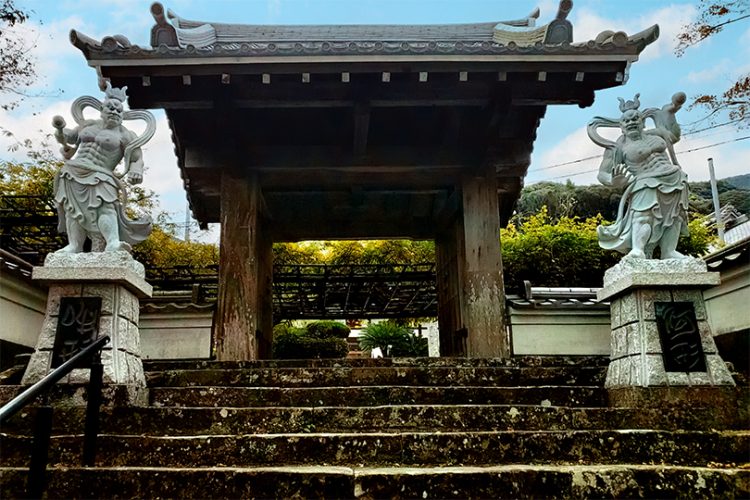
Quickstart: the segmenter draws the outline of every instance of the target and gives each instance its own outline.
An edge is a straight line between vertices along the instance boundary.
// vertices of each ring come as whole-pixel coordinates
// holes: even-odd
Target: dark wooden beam
[[[370,121],[370,106],[369,102],[358,102],[354,108],[353,129],[354,127],[353,140],[353,153],[355,157],[362,158],[366,155]]]

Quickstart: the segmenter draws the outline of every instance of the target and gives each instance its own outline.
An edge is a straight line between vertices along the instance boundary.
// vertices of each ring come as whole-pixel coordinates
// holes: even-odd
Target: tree
[[[12,31],[12,27],[25,23],[29,17],[28,13],[16,7],[14,0],[0,0],[0,95],[12,94],[17,97],[0,105],[4,109],[11,109],[17,106],[23,95],[23,89],[33,83],[36,75],[34,65],[34,59],[30,52],[30,47]]]
[[[682,32],[677,35],[678,44],[675,50],[678,57],[683,55],[688,48],[720,32],[729,24],[750,19],[750,0],[727,0],[720,2],[713,0],[700,0],[700,13],[697,20],[683,27]],[[709,118],[725,111],[731,121],[737,122],[739,126],[750,126],[750,74],[743,74],[726,91],[719,95],[707,94],[695,96],[690,108],[703,107],[709,111]]]
[[[545,206],[540,211],[518,225],[509,224],[506,228],[501,230],[502,252],[506,288],[518,290],[523,288],[523,281],[529,280],[534,286],[575,286],[596,287],[601,286],[605,270],[617,263],[623,257],[619,253],[603,249],[599,246],[596,227],[604,222],[601,214],[584,220],[577,217],[561,217],[556,222],[552,220]],[[678,251],[695,256],[705,254],[713,238],[708,229],[700,219],[696,218],[688,224],[690,235],[679,240]]]

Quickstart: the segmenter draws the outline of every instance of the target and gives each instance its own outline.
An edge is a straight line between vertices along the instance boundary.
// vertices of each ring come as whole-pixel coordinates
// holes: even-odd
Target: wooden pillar
[[[221,235],[218,304],[214,328],[214,339],[217,360],[250,360],[269,355],[272,323],[271,296],[272,262],[271,241],[264,229],[261,211],[261,190],[256,176],[245,176],[224,170],[222,174],[221,185]]]
[[[462,250],[463,246],[463,220],[459,215],[458,219],[453,220],[445,232],[436,238],[436,264],[438,307],[438,318],[440,341],[440,356],[448,356],[461,357],[466,356],[466,332],[462,318],[463,306],[463,290],[462,275],[459,271],[458,262],[463,260]]]
[[[441,356],[492,357],[510,358],[510,343],[505,326],[505,304],[499,234],[500,225],[496,182],[494,168],[490,167],[474,175],[463,178],[461,189],[461,210],[459,215],[436,241],[438,277],[439,320],[441,347]]]
[[[494,166],[490,165],[477,175],[464,178],[462,187],[464,262],[459,264],[459,271],[463,273],[463,319],[467,332],[467,356],[472,357],[510,357],[510,344],[505,325],[505,298],[503,280],[500,240],[500,226],[496,176]]]

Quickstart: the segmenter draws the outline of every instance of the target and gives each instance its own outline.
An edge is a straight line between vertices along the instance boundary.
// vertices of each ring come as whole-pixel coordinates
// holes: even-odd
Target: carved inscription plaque
[[[704,353],[702,347],[700,334],[693,302],[655,302],[655,315],[663,353],[665,369],[668,372],[706,372],[706,367]]]
[[[102,301],[101,297],[62,297],[60,304],[60,310],[52,359],[52,369],[61,365],[81,349],[92,342],[97,338],[99,329],[99,320]]]

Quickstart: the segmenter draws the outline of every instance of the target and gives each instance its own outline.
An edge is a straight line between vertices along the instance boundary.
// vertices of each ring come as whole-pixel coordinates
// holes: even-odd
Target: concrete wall
[[[28,281],[17,278],[6,272],[0,272],[0,340],[28,347],[35,347],[40,333],[46,307],[47,291],[31,286]]]
[[[718,336],[750,328],[750,262],[742,266],[737,266],[730,270],[721,272],[721,281],[720,285],[704,291],[704,298],[706,302],[707,312],[713,335]]]
[[[608,355],[610,351],[610,316],[609,309],[571,309],[517,308],[509,307],[512,348],[513,355]]]
[[[141,311],[140,319],[141,351],[143,359],[168,359],[209,358],[211,354],[211,332],[213,309],[194,311],[147,312]]]

